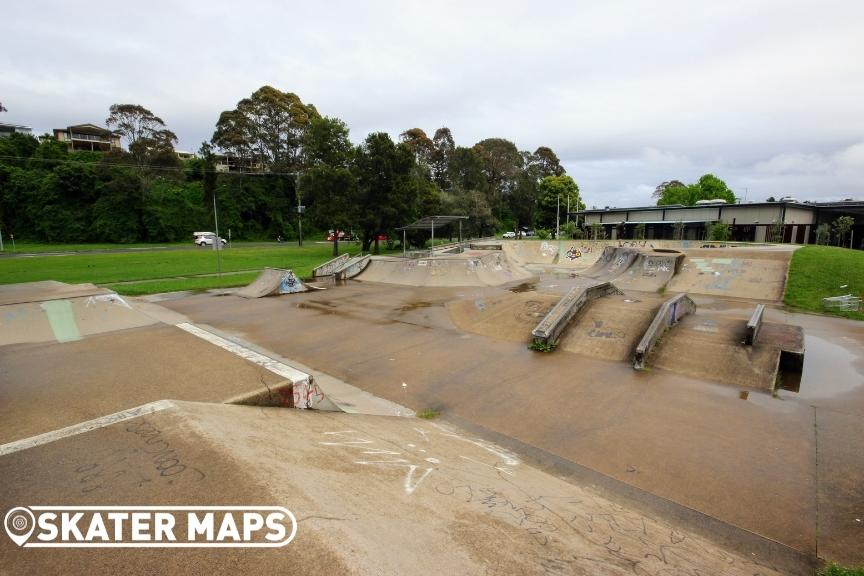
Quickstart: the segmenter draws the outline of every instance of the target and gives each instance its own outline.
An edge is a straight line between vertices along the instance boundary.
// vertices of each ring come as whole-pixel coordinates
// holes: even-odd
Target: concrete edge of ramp
[[[292,270],[265,267],[256,279],[251,283],[245,287],[235,292],[236,295],[245,298],[259,298],[274,295],[303,292],[307,291],[307,287],[299,280]]]
[[[293,404],[295,408],[309,408],[323,410],[332,405],[331,411],[391,416],[415,416],[414,411],[391,401],[381,398],[327,374],[309,367],[296,361],[287,359],[232,334],[227,333],[208,325],[192,326],[196,334],[215,344],[233,351],[239,355],[280,375],[288,381],[296,384],[293,388]],[[178,326],[182,329],[190,331],[188,327]]]
[[[695,312],[696,305],[687,294],[680,294],[671,298],[662,304],[636,348],[633,360],[634,369],[640,370],[646,368],[647,357],[655,345],[669,328],[673,326],[685,315]]]
[[[605,282],[586,287],[576,287],[567,292],[532,331],[532,338],[534,343],[541,343],[547,345],[555,345],[570,322],[590,301],[611,294],[622,294],[611,282]]]
[[[262,367],[284,378],[283,383],[277,386],[276,392],[269,388],[265,391],[258,391],[231,399],[227,403],[240,404],[277,406],[334,411],[342,411],[322,391],[311,375],[242,345],[232,341],[194,324],[180,322],[176,327]],[[285,398],[290,389],[290,398]]]
[[[783,573],[792,576],[812,576],[821,563],[817,558],[780,542],[706,514],[695,509],[644,490],[601,472],[562,457],[452,414],[445,413],[444,420],[517,454],[525,462],[566,481],[591,487],[602,495],[650,515],[655,515],[674,522],[715,543],[762,562],[767,562]]]

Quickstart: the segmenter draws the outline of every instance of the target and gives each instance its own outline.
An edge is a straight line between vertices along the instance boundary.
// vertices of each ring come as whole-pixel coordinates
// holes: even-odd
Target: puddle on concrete
[[[426,308],[434,306],[434,304],[430,302],[426,301],[418,301],[401,306],[399,309],[402,312],[407,312],[412,311],[417,309]]]
[[[525,292],[532,291],[536,290],[537,282],[536,281],[532,282],[527,282],[508,288],[509,291],[515,293],[520,293]]]
[[[858,354],[852,352],[843,346],[823,338],[810,334],[805,331],[805,346],[806,352],[799,393],[803,398],[828,398],[837,396],[855,389],[864,387],[864,351]]]

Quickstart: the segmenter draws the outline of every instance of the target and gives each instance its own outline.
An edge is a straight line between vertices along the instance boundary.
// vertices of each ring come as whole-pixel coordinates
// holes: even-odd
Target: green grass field
[[[232,247],[221,252],[221,270],[224,274],[221,278],[217,276],[217,258],[215,250],[192,247],[188,250],[150,251],[110,254],[94,254],[82,253],[64,256],[44,256],[0,258],[0,284],[53,280],[70,283],[90,282],[108,287],[122,294],[135,295],[179,290],[230,287],[248,284],[263,267],[291,268],[302,278],[311,276],[312,269],[331,258],[332,244],[307,243],[301,248],[292,243],[273,247]],[[355,255],[360,247],[353,245],[340,245],[340,253],[348,252]]]
[[[823,306],[821,298],[851,294],[864,298],[864,251],[824,246],[807,246],[795,251],[791,264],[784,302],[790,307],[820,313],[828,313],[864,321],[864,311],[854,312],[829,312]]]

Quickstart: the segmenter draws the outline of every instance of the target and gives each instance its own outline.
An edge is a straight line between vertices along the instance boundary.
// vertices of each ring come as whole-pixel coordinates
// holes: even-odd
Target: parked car
[[[513,231],[508,231],[503,234],[503,238],[506,239],[515,239],[517,234]]]
[[[333,241],[336,234],[338,234],[338,241],[355,241],[358,239],[351,232],[339,231],[334,232],[333,230],[330,230],[327,237],[327,241]]]
[[[200,247],[208,246],[212,246],[216,237],[215,233],[211,232],[193,232],[194,239],[194,243]],[[220,238],[221,243],[223,246],[227,243],[224,238]]]

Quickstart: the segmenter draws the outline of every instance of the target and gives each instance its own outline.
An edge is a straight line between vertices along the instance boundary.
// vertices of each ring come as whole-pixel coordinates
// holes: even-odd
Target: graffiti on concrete
[[[544,256],[551,257],[557,254],[558,250],[557,246],[546,241],[543,241],[540,246],[540,253]]]
[[[575,246],[571,246],[566,253],[566,257],[570,260],[576,260],[582,256],[582,251]]]
[[[323,392],[311,376],[307,379],[293,384],[293,404],[295,408],[305,409],[314,408],[316,404],[320,403],[325,397]]]
[[[292,271],[290,269],[284,273],[280,279],[279,288],[279,294],[297,293],[303,290],[303,286]]]
[[[588,336],[594,338],[617,339],[622,339],[626,336],[623,330],[610,328],[604,325],[604,320],[593,319],[593,327],[588,332]]]

